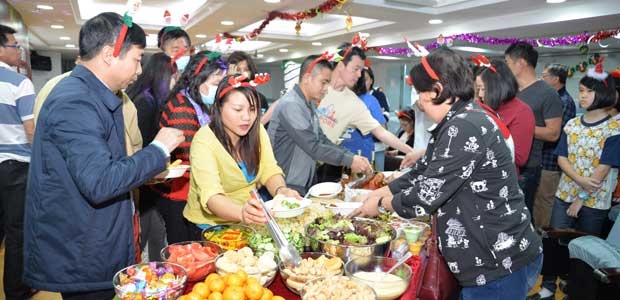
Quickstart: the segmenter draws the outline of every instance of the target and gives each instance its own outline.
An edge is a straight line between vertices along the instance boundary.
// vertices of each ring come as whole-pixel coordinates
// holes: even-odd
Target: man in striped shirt
[[[16,72],[11,68],[18,65],[21,53],[21,46],[16,40],[14,35],[16,31],[8,26],[0,25],[0,198],[2,202],[0,210],[4,223],[3,231],[5,235],[4,292],[7,299],[27,299],[30,289],[22,283],[23,263],[23,223],[26,183],[31,153],[31,145],[34,129],[33,113],[34,89],[32,82],[26,77]]]

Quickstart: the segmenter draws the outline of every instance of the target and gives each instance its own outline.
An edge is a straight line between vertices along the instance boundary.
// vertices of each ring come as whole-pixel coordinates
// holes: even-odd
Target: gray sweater
[[[325,136],[320,127],[318,118],[313,107],[303,94],[299,86],[296,86],[280,98],[269,124],[268,132],[276,160],[284,172],[287,185],[301,193],[305,193],[314,183],[317,160],[334,165],[350,166],[353,159],[353,154],[345,149],[333,143]]]

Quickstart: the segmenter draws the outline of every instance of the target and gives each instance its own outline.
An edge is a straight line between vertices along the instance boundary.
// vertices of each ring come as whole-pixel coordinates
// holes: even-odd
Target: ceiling
[[[334,9],[331,13],[302,22],[300,36],[295,35],[295,22],[276,20],[269,24],[257,40],[261,44],[243,43],[237,45],[258,55],[263,62],[301,57],[337,47],[341,42],[350,41],[355,32],[362,31],[370,34],[368,46],[406,47],[401,36],[406,36],[410,41],[431,42],[440,34],[477,33],[487,36],[512,37],[551,37],[620,27],[620,7],[617,0],[569,0],[560,4],[549,4],[542,0],[350,0],[340,9]],[[260,0],[143,0],[142,7],[134,20],[143,27],[150,36],[149,43],[154,43],[157,31],[165,24],[164,11],[169,10],[172,16],[170,24],[178,24],[181,16],[187,13],[189,18],[185,28],[190,35],[194,44],[206,48],[210,47],[216,34],[226,32],[241,35],[248,33],[264,19],[269,11],[278,10],[289,12],[305,10],[321,4],[324,0],[283,0],[273,4]],[[77,45],[80,25],[89,17],[103,11],[125,12],[125,0],[6,0],[21,14],[31,33],[31,46],[36,50],[78,51],[65,46],[68,44]],[[505,46],[478,45],[455,41],[454,46],[475,46],[489,50],[491,55],[502,53]],[[620,39],[610,39],[603,42],[611,49],[620,49]],[[345,31],[345,19],[348,13],[353,16],[353,26],[350,32]],[[542,52],[574,51],[577,46],[570,49],[541,48]],[[53,5],[53,10],[36,9],[39,4]],[[444,22],[435,26],[428,23],[429,19],[440,19]],[[63,25],[64,29],[51,29],[50,25]],[[233,21],[234,25],[221,25],[224,20]],[[322,42],[319,47],[312,42]],[[285,47],[289,52],[280,52]],[[146,50],[153,51],[157,50],[152,47]]]

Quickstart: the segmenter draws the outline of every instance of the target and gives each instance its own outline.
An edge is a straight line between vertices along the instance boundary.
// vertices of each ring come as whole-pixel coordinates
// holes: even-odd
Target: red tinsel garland
[[[285,20],[301,21],[315,17],[321,13],[326,13],[334,9],[335,7],[340,6],[347,2],[349,0],[328,0],[316,7],[308,10],[289,13],[278,11],[270,11],[267,16],[260,25],[249,33],[243,36],[234,36],[227,32],[222,34],[226,38],[232,38],[240,42],[255,38],[260,35],[266,26],[273,20],[277,18]]]

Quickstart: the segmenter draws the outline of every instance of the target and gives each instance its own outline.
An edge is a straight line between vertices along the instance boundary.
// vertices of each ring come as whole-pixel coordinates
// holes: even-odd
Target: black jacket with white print
[[[518,185],[516,170],[510,151],[496,123],[485,113],[483,108],[468,101],[457,101],[434,130],[426,152],[410,172],[388,185],[394,197],[391,204],[400,216],[409,218],[424,214],[437,212],[437,227],[439,246],[449,268],[463,286],[483,285],[525,267],[542,253],[541,240],[531,224],[530,214],[524,203],[524,197]]]

